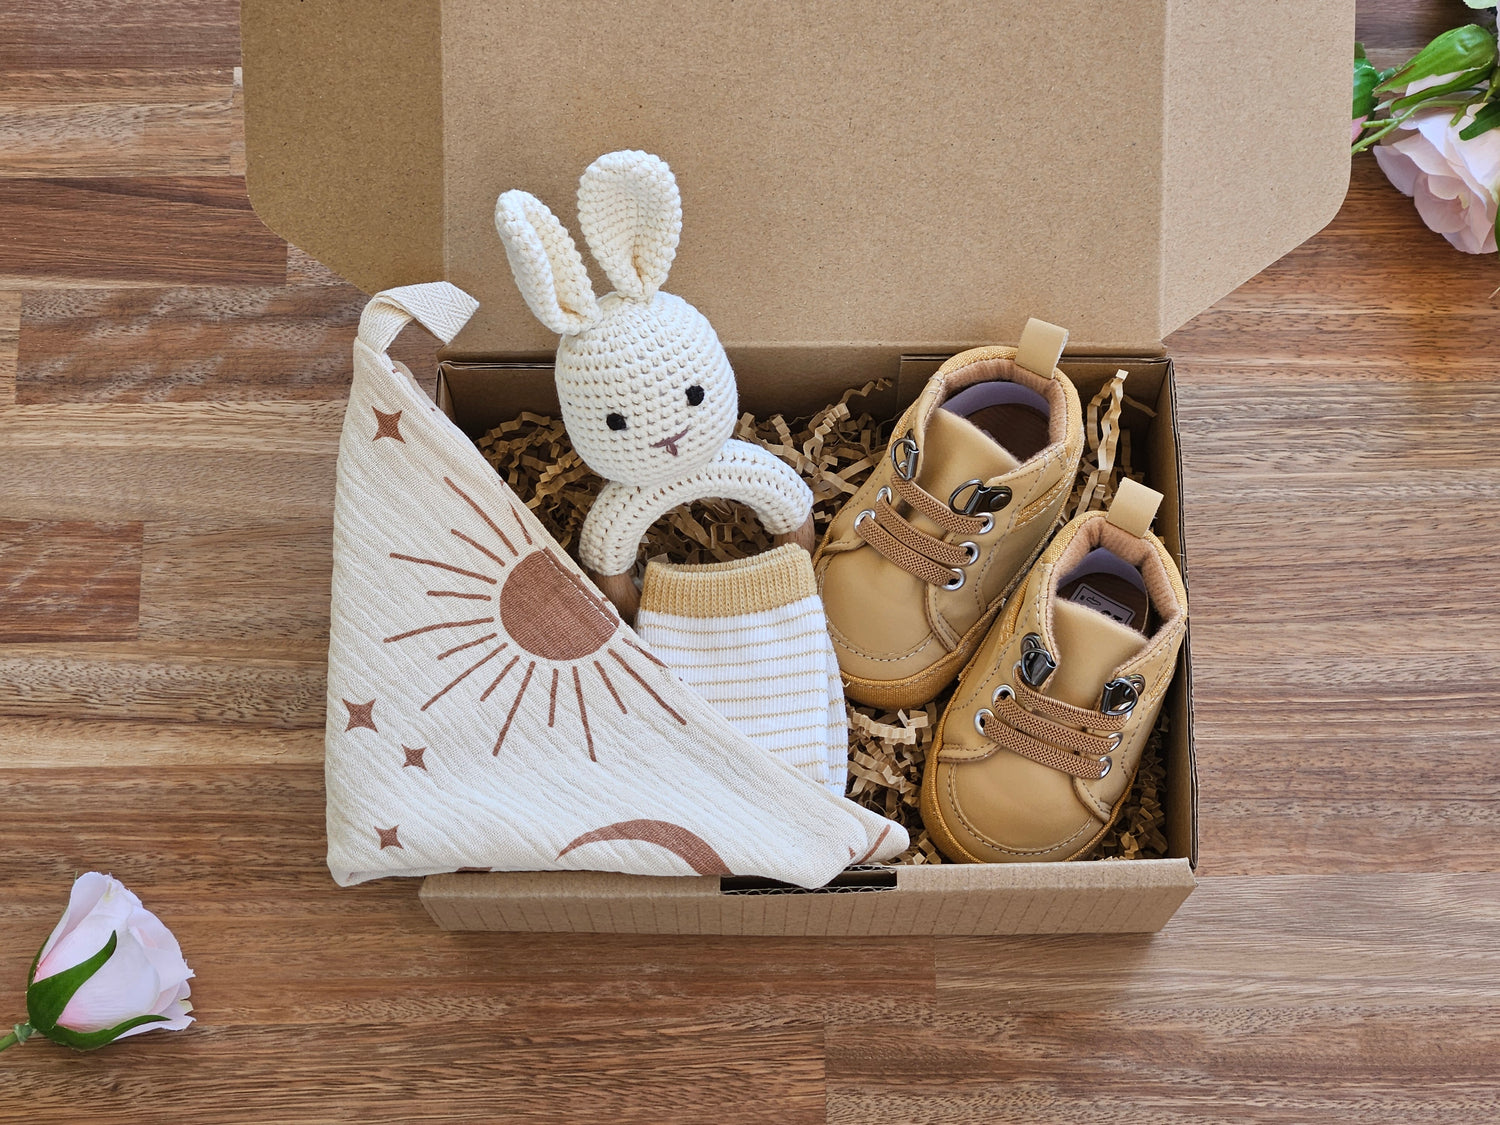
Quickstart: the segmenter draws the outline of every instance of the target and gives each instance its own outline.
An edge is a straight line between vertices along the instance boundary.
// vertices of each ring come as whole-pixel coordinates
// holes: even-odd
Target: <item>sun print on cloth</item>
[[[464,667],[420,707],[424,712],[487,664],[504,665],[478,696],[478,704],[485,704],[515,669],[520,683],[506,691],[513,699],[496,736],[493,753],[500,754],[511,725],[540,666],[548,700],[548,727],[557,725],[560,687],[564,712],[573,707],[591,760],[597,760],[589,717],[588,695],[593,694],[597,707],[601,688],[625,716],[631,710],[612,680],[603,660],[612,660],[616,676],[627,677],[659,707],[680,723],[685,721],[632,666],[632,660],[660,661],[628,638],[612,645],[621,622],[610,604],[562,563],[554,549],[536,546],[527,527],[516,519],[509,536],[489,513],[447,476],[442,481],[483,521],[497,541],[491,549],[455,526],[449,532],[484,558],[475,570],[434,559],[391,552],[391,557],[409,563],[436,568],[491,587],[494,592],[427,590],[427,597],[462,599],[481,603],[490,616],[433,622],[384,638],[387,644],[440,632],[450,638],[480,633],[434,655],[437,662],[468,652],[458,663]],[[484,653],[471,663],[473,650]]]
[[[853,860],[890,858],[907,845],[900,827],[821,789],[743,739],[649,651],[460,432],[385,352],[400,327],[415,317],[445,341],[453,337],[476,306],[461,290],[439,283],[396,290],[375,297],[362,318],[338,467],[327,727],[329,864],[338,883],[457,870],[592,869],[663,875],[728,873],[765,875],[806,886],[820,885]]]

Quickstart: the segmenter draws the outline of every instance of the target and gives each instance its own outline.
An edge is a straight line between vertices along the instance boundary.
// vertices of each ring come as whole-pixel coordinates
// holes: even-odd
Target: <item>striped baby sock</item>
[[[847,729],[841,682],[809,559],[806,551],[790,543],[753,557],[720,564],[676,565],[651,562],[646,569],[636,627],[653,651],[751,742],[839,795],[844,795],[847,760]]]

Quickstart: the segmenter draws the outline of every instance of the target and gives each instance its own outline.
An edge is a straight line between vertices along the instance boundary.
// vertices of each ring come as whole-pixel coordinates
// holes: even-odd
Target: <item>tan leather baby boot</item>
[[[1086,857],[1116,819],[1127,796],[1174,670],[1187,625],[1187,596],[1178,570],[1162,542],[1148,530],[1162,495],[1126,479],[1108,513],[1088,512],[1065,525],[1039,560],[968,667],[944,715],[928,755],[921,792],[921,811],[931,839],[947,858],[960,862],[1069,860]]]
[[[981,642],[1005,598],[1040,551],[1072,486],[1084,443],[1077,390],[1056,365],[1068,334],[1058,327],[1033,319],[1027,323],[1018,348],[990,347],[969,350],[946,361],[895,426],[887,455],[833,521],[813,561],[847,695],[860,703],[892,709],[925,705],[953,680]]]

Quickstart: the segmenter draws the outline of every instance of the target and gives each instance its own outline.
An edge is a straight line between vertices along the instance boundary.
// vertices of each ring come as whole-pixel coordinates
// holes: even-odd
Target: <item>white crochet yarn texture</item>
[[[393,337],[413,317],[449,341],[473,312],[476,303],[453,286],[442,283],[393,289],[374,298],[362,318],[337,467],[325,755],[329,868],[342,886],[391,875],[422,875],[461,869],[518,870],[587,869],[654,875],[752,874],[806,886],[821,885],[855,859],[890,859],[908,845],[904,829],[838,797],[755,747],[677,678],[619,617],[467,439],[385,353]]]
[[[619,574],[630,570],[636,559],[639,544],[654,521],[673,508],[704,496],[739,501],[758,513],[766,529],[775,535],[794,532],[807,517],[800,505],[812,503],[810,491],[797,475],[782,471],[787,466],[764,448],[739,441],[727,442],[719,456],[692,477],[645,488],[611,482],[602,489],[586,519],[580,534],[579,553],[586,565],[599,574]]]
[[[641,533],[669,507],[706,497],[737,499],[753,506],[764,525],[778,533],[796,530],[811,513],[812,493],[793,470],[774,458],[755,458],[744,451],[753,448],[730,438],[739,409],[734,375],[718,337],[705,317],[683,299],[660,291],[673,261],[681,229],[681,202],[674,176],[664,160],[643,152],[628,150],[603,155],[582,174],[578,195],[579,223],[590,250],[616,291],[596,301],[583,261],[567,231],[545,205],[525,191],[509,190],[497,199],[495,222],[522,296],[538,319],[560,335],[555,372],[563,420],[573,444],[587,466],[610,482],[611,499],[589,513],[579,550],[586,567],[604,576],[624,573],[634,563]]]

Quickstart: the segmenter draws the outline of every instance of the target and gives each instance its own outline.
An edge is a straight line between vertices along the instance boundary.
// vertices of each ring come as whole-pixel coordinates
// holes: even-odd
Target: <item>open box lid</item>
[[[576,0],[565,5],[534,0],[242,0],[248,192],[267,225],[366,291],[445,277],[480,299],[481,310],[444,354],[458,359],[546,355],[557,341],[522,304],[492,222],[496,195],[517,186],[540,196],[575,234],[577,177],[601,153],[630,146],[661,154],[676,171],[684,203],[684,235],[666,288],[696,304],[713,322],[744,377],[756,354],[808,347],[944,352],[1015,337],[1029,314],[1071,327],[1073,351],[1154,353],[1164,336],[1325,225],[1340,207],[1348,182],[1349,67],[1355,0],[1286,0],[1273,4],[1167,0],[1111,5],[1088,0],[872,5],[860,0],[791,4],[776,0]]]

